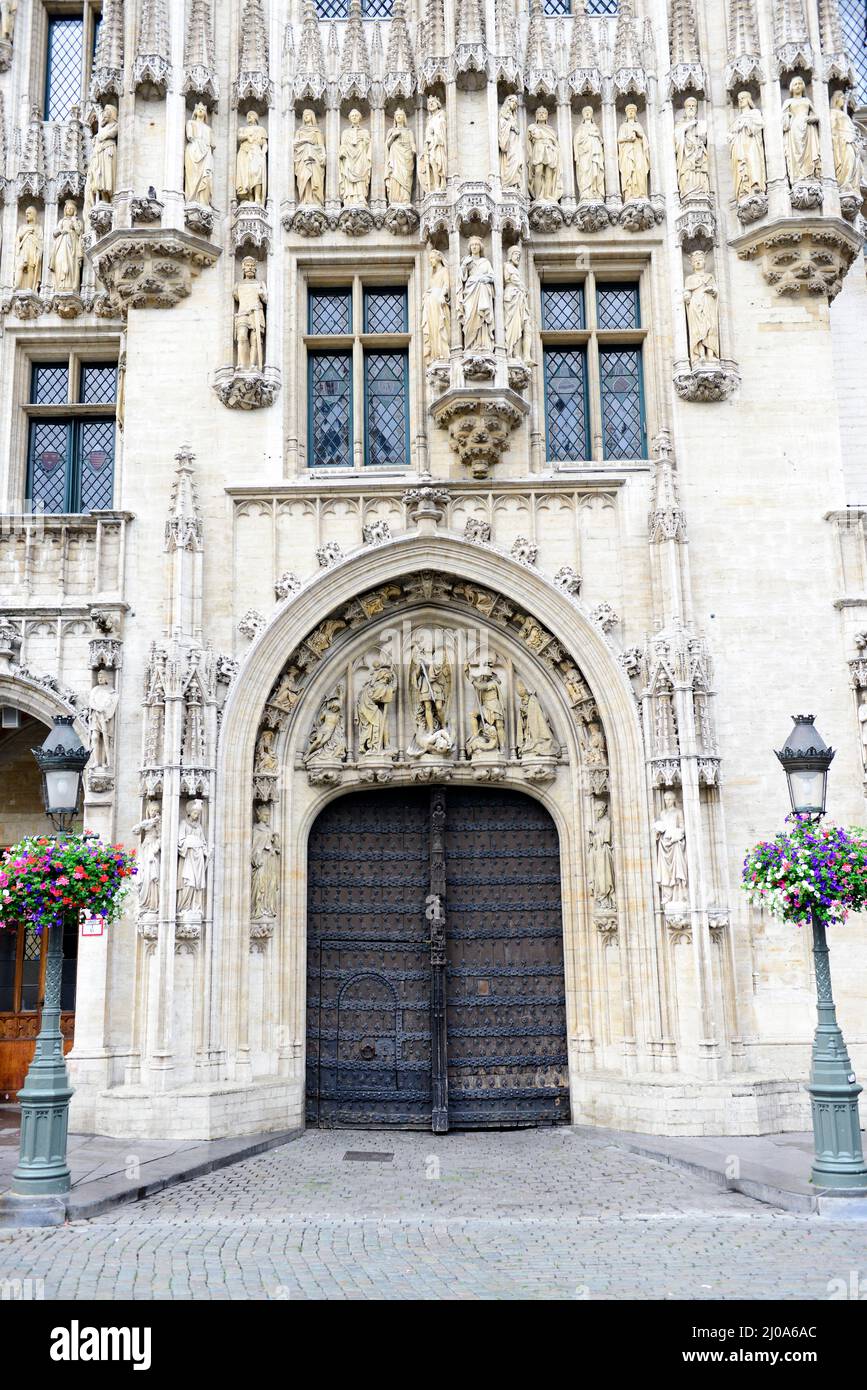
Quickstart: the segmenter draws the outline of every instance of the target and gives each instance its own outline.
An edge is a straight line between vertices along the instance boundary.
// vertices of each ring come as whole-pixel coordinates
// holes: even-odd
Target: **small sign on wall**
[[[103,918],[99,916],[85,916],[81,922],[80,933],[81,937],[99,937],[104,934],[105,926],[105,922]]]

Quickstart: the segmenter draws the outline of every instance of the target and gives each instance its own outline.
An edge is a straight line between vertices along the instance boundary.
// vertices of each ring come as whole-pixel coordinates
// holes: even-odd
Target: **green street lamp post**
[[[817,1025],[813,1043],[810,1081],[807,1089],[811,1096],[814,1139],[814,1157],[810,1181],[833,1195],[867,1197],[867,1168],[862,1151],[858,1099],[863,1088],[857,1083],[841,1029],[836,1018],[825,923],[811,913],[817,996]],[[793,813],[817,823],[825,813],[828,768],[835,755],[814,727],[814,715],[796,716],[794,726],[784,747],[776,755],[786,771]]]

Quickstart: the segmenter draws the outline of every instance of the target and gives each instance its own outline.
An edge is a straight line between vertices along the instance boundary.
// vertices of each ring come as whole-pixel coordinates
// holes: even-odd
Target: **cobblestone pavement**
[[[44,1279],[44,1297],[89,1299],[548,1298],[828,1298],[829,1282],[866,1267],[864,1225],[784,1214],[659,1163],[566,1130],[448,1135],[310,1131],[296,1142],[93,1220],[61,1228],[0,1233],[0,1279]],[[387,1162],[345,1161],[350,1151],[392,1152]]]

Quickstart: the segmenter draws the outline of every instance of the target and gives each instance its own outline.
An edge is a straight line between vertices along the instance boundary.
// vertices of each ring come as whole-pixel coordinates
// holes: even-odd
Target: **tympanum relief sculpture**
[[[515,691],[517,702],[516,740],[517,754],[523,766],[535,780],[545,780],[549,774],[545,765],[553,763],[560,751],[535,691],[526,685],[520,678],[515,678]]]
[[[414,643],[411,648],[408,678],[408,690],[415,728],[414,736],[407,750],[407,756],[413,758],[444,757],[452,752],[455,740],[449,726],[453,673],[452,661],[446,649],[434,649],[421,643]]]
[[[429,96],[427,103],[428,118],[425,129],[424,148],[419,160],[419,180],[423,193],[437,193],[445,190],[447,174],[447,138],[446,115],[437,96]]]
[[[501,678],[493,668],[497,658],[495,654],[491,654],[490,659],[465,663],[464,672],[474,691],[475,703],[470,712],[470,731],[466,743],[466,752],[472,761],[482,761],[495,760],[503,755],[506,749],[506,731]]]
[[[26,293],[34,293],[38,291],[41,279],[43,250],[43,234],[39,224],[37,211],[34,206],[28,206],[25,212],[25,219],[17,233],[15,259],[15,290]]]
[[[388,659],[376,656],[369,668],[369,673],[359,692],[356,705],[355,720],[357,731],[357,752],[359,758],[394,758],[396,749],[391,749],[389,731],[389,711],[393,704],[397,688],[397,674],[392,663]]]
[[[302,206],[322,206],[324,202],[326,159],[325,139],[318,125],[315,112],[311,109],[305,109],[294,137],[293,148],[294,165],[298,202]]]
[[[426,363],[445,361],[449,359],[451,334],[450,282],[448,267],[444,257],[437,249],[430,248],[428,252],[429,284],[424,296],[422,316],[423,350]]]
[[[739,219],[746,224],[767,212],[767,178],[764,139],[764,121],[761,111],[756,108],[751,93],[745,89],[738,93],[737,108],[728,135],[733,183]]]
[[[69,200],[64,204],[62,216],[58,220],[54,233],[49,268],[52,273],[54,291],[63,294],[77,294],[80,288],[84,249],[83,240],[84,228],[73,201]]]
[[[239,126],[237,137],[238,145],[236,164],[235,190],[239,201],[252,203],[264,207],[267,193],[267,167],[268,135],[260,124],[258,115],[254,109],[246,113],[246,124]]]
[[[305,765],[309,768],[313,765],[338,764],[345,760],[347,752],[347,743],[344,710],[344,689],[342,685],[323,700],[309,735],[307,749],[304,756]]]
[[[111,203],[115,190],[118,128],[117,109],[112,105],[107,105],[100,110],[98,127],[93,139],[85,182],[84,193],[83,215],[85,223],[91,222],[91,214],[99,209],[99,205]],[[107,230],[111,221],[104,221],[97,227],[98,231]]]

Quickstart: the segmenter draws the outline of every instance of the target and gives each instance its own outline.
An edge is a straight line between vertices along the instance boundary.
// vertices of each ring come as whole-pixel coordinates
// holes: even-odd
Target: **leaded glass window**
[[[543,286],[542,293],[542,331],[579,331],[585,328],[584,301],[584,293],[582,285],[561,285]]]
[[[312,466],[352,467],[352,449],[352,352],[313,352],[309,358],[309,455]]]
[[[409,461],[407,381],[408,368],[406,352],[401,351],[367,351],[364,360],[365,382],[365,421],[366,463],[371,466],[407,467]]]
[[[628,330],[640,328],[640,322],[638,288],[636,284],[618,285],[603,285],[597,286],[597,327],[601,330]]]
[[[99,405],[114,402],[116,397],[117,369],[115,364],[83,364],[81,368],[80,389],[80,400],[83,405]]]
[[[31,373],[31,387],[30,402],[36,405],[65,405],[68,400],[69,369],[67,362],[56,364],[34,364]]]
[[[867,0],[838,0],[845,44],[854,64],[858,78],[858,100],[860,105],[867,105]]]
[[[66,119],[72,107],[80,102],[82,87],[82,64],[84,48],[84,15],[64,17],[50,16],[48,22],[48,36],[45,93],[45,119],[51,121]]]
[[[641,350],[633,348],[602,348],[600,352],[600,376],[604,459],[627,459],[644,457],[646,453]]]
[[[316,0],[316,10],[320,19],[347,19],[349,14],[349,0]],[[388,18],[392,15],[393,0],[362,0],[362,16],[366,19]]]
[[[583,4],[581,0],[576,5],[573,0],[544,0],[543,7],[543,12],[548,15],[568,15],[572,13],[578,14],[583,13]],[[618,8],[618,0],[588,0],[586,13],[590,15],[616,15]]]
[[[97,363],[66,363],[36,363],[31,370],[27,500],[31,509],[56,514],[109,509],[113,506],[117,364]],[[77,395],[69,390],[71,381],[78,387]]]
[[[330,290],[314,290],[310,292],[309,303],[309,332],[313,335],[349,335],[352,331],[352,292],[350,288]]]
[[[583,347],[569,348],[546,348],[544,355],[545,407],[549,458],[553,460],[582,460],[589,457],[588,433],[586,351]]]
[[[403,287],[396,289],[373,289],[364,291],[364,332],[370,334],[386,334],[405,333],[407,329],[407,293]]]

